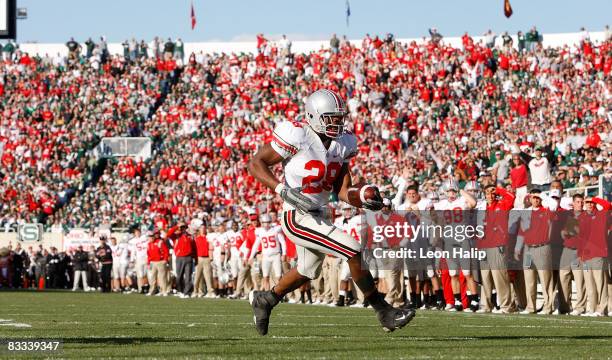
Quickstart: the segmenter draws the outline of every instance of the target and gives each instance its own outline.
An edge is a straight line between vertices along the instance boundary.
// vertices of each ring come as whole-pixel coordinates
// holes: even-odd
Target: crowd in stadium
[[[273,42],[260,35],[254,54],[185,54],[181,40],[126,41],[124,55],[109,54],[105,40],[84,42],[85,49],[71,38],[67,57],[29,55],[10,42],[5,48],[0,73],[1,116],[0,121],[0,226],[6,230],[27,222],[43,222],[49,231],[65,232],[70,228],[127,229],[130,237],[106,240],[91,249],[12,249],[1,257],[3,285],[59,288],[78,286],[106,291],[135,288],[166,296],[174,288],[177,294],[219,296],[243,296],[245,286],[270,286],[258,249],[250,249],[257,239],[255,228],[277,228],[276,214],[281,208],[280,198],[254,181],[246,169],[247,161],[260,144],[271,141],[273,127],[281,121],[300,121],[304,98],[319,87],[334,90],[347,100],[350,116],[349,129],[360,139],[359,152],[351,165],[358,182],[376,183],[388,197],[399,199],[396,205],[404,204],[404,192],[414,191],[434,203],[447,196],[448,184],[457,192],[472,191],[482,202],[491,184],[513,195],[512,209],[527,208],[533,198],[559,198],[560,204],[550,205],[550,210],[572,209],[574,200],[562,190],[588,187],[582,202],[607,208],[612,186],[611,108],[612,90],[612,38],[594,44],[584,30],[580,46],[544,47],[535,27],[515,43],[506,35],[497,44],[492,33],[477,43],[466,33],[459,48],[450,47],[434,29],[426,42],[401,43],[392,37],[366,36],[359,46],[333,36],[328,47],[309,54],[293,54],[289,39]],[[322,276],[289,300],[352,305],[354,289],[343,276],[338,259],[326,259]],[[93,150],[101,138],[114,136],[151,137],[154,155],[147,160],[129,157],[98,159]],[[461,306],[432,287],[429,279],[412,280],[409,291],[398,291],[393,302],[411,301],[415,306],[470,307],[474,297]],[[609,270],[601,268],[605,284],[584,281],[585,301],[583,309],[567,309],[560,300],[558,312],[605,314],[599,304],[609,280]],[[282,269],[292,265],[291,245],[278,235]],[[524,310],[529,304],[515,300],[500,311]],[[380,273],[380,288],[389,294],[395,287]],[[491,297],[485,295],[478,306],[485,311],[492,311]],[[603,261],[610,256],[607,245]]]

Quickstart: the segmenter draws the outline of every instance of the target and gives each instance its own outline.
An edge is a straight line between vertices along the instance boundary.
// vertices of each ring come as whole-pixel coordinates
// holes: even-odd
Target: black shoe
[[[437,301],[436,304],[435,308],[438,310],[443,310],[445,309],[445,305],[444,301]]]
[[[270,291],[256,291],[254,290],[249,293],[249,303],[251,304],[254,315],[254,323],[257,330],[260,335],[266,335],[268,332],[269,319],[272,309],[278,302],[278,300],[274,294]]]
[[[459,312],[464,310],[463,306],[461,302],[455,302],[454,308],[454,312],[455,311]]]
[[[479,310],[479,303],[476,301],[472,301],[469,306],[469,309],[473,312],[475,312]]]
[[[344,300],[340,299],[335,303],[336,308],[337,307],[344,307],[345,305],[345,304]]]
[[[396,329],[400,329],[409,323],[413,319],[416,314],[416,311],[407,307],[399,308],[388,307],[387,309],[377,312],[377,317],[379,321],[382,326],[384,331],[388,332],[392,332]]]

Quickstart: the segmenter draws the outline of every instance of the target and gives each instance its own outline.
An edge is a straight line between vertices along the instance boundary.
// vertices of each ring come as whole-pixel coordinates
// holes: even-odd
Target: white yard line
[[[28,328],[33,327],[29,324],[25,323],[18,323],[11,319],[0,319],[0,326],[10,327],[23,328]]]

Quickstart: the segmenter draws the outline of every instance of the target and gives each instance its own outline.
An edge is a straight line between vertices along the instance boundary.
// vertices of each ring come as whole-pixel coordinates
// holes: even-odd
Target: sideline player
[[[226,226],[227,230],[223,235],[227,241],[229,249],[229,263],[231,278],[228,284],[228,294],[230,298],[236,298],[238,295],[236,288],[237,279],[242,265],[242,260],[240,256],[239,246],[242,242],[242,237],[238,222],[228,218]]]
[[[147,251],[149,239],[148,238],[153,235],[150,231],[145,235],[142,234],[140,229],[135,229],[133,237],[129,242],[130,247],[131,261],[134,262],[135,271],[136,271],[138,291],[141,293],[147,293],[148,291],[147,255]]]
[[[477,204],[473,196],[466,191],[460,190],[455,182],[448,182],[443,187],[447,198],[434,205],[434,209],[442,211],[442,216],[445,224],[458,227],[465,224],[468,220],[466,211],[475,208]],[[467,282],[468,288],[471,293],[469,297],[469,305],[473,301],[477,304],[478,291],[477,284],[474,282],[473,275],[470,270],[471,266],[469,259],[458,259],[453,256],[446,259],[449,271],[454,300],[454,306],[448,306],[447,310],[454,311],[463,311],[463,305],[461,299],[461,289],[459,271],[461,269]],[[455,247],[459,247],[464,251],[470,251],[470,246],[469,241],[459,241],[447,237],[444,241],[445,250],[452,254]]]
[[[377,318],[385,331],[392,331],[408,324],[415,315],[414,309],[395,308],[388,304],[377,290],[369,270],[363,268],[359,244],[347,234],[333,225],[327,217],[323,216],[321,210],[329,201],[330,192],[336,193],[339,199],[354,206],[376,211],[383,208],[383,200],[376,188],[365,186],[360,190],[352,187],[349,165],[350,159],[357,153],[357,139],[353,134],[344,132],[344,121],[347,114],[346,105],[340,96],[330,90],[317,90],[306,99],[305,110],[306,123],[279,122],[273,133],[273,141],[269,144],[264,144],[253,157],[248,166],[249,171],[259,182],[278,193],[284,201],[282,220],[283,229],[290,240],[295,243],[298,255],[298,266],[285,274],[271,291],[253,291],[248,295],[254,314],[255,326],[261,335],[267,334],[271,311],[285,295],[319,275],[323,258],[328,254],[347,259],[352,278],[376,312]],[[284,183],[280,182],[270,168],[282,162],[284,172]],[[368,190],[373,195],[365,197]]]
[[[432,259],[406,259],[406,266],[408,270],[408,277],[411,290],[410,297],[411,306],[418,307],[422,306],[426,309],[432,306],[433,300],[430,295],[430,285],[435,298],[435,307],[440,310],[444,307],[444,298],[441,283],[436,271],[435,261]],[[415,223],[420,223],[425,225],[430,221],[428,212],[434,208],[434,204],[430,198],[422,197],[419,193],[419,188],[417,184],[407,185],[405,180],[402,176],[398,191],[398,195],[395,200],[397,211],[413,212],[411,219],[416,220]],[[431,240],[422,236],[418,236],[412,243],[412,249],[418,253],[420,248],[430,251],[435,249]],[[404,191],[404,187],[406,196],[405,200],[402,204],[397,200]],[[423,299],[421,303],[421,293],[423,294]],[[416,219],[412,218],[416,215]]]
[[[357,241],[359,241],[359,234],[361,230],[361,216],[355,212],[351,205],[344,202],[341,207],[342,215],[335,220],[334,225],[335,226],[343,230]],[[349,289],[351,281],[351,277],[349,265],[345,259],[340,258],[340,267],[339,279],[340,283],[339,288],[339,298],[335,305],[341,307],[347,305],[353,305],[354,303],[353,292]]]
[[[262,214],[260,218],[261,227],[256,229],[256,239],[250,255],[249,261],[252,262],[259,249],[261,248],[261,267],[263,279],[262,284],[263,290],[270,290],[270,272],[273,271],[277,283],[282,274],[282,260],[285,256],[286,248],[284,237],[275,228],[271,226],[271,217],[267,214]]]

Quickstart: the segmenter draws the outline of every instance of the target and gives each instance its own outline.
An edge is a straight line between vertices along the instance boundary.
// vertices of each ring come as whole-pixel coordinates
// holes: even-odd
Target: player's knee
[[[450,269],[449,272],[449,276],[454,277],[458,276],[458,271],[453,269]]]
[[[316,279],[320,274],[322,270],[322,266],[319,266],[308,268],[302,266],[298,266],[297,269],[298,273],[303,276],[312,280],[312,279]]]
[[[463,275],[467,277],[467,276],[471,276],[471,271],[469,270],[462,270]]]

